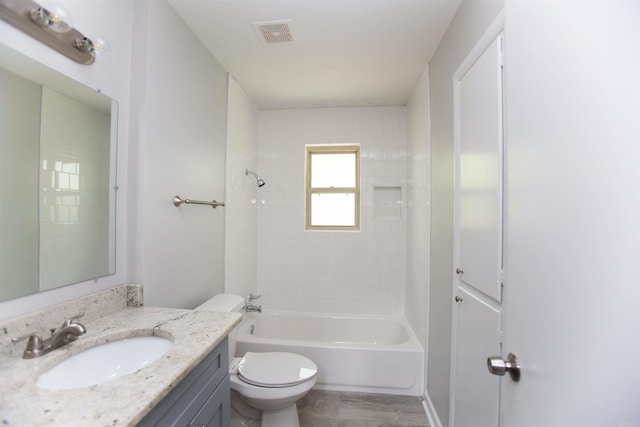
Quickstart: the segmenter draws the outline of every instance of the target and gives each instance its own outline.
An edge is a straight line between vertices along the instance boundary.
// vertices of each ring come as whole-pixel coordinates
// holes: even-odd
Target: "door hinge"
[[[498,344],[501,345],[502,345],[503,341],[503,331],[501,330],[499,331],[498,332]]]
[[[499,276],[500,284],[503,285],[504,285],[504,270],[502,269],[501,268]]]

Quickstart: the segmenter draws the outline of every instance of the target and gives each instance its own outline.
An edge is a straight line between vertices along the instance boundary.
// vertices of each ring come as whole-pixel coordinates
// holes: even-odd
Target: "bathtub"
[[[423,394],[424,362],[424,352],[406,319],[393,317],[370,317],[279,312],[248,313],[238,330],[236,355],[240,356],[247,352],[283,351],[301,354],[314,361],[318,367],[316,389],[364,392],[419,396]]]

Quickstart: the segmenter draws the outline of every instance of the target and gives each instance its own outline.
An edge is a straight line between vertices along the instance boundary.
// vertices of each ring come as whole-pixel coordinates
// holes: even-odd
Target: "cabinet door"
[[[459,255],[458,267],[464,272],[458,274],[461,282],[500,303],[501,299],[502,242],[503,234],[503,117],[501,53],[503,36],[498,36],[459,81],[458,112],[458,148],[456,158],[458,176],[456,188],[458,199],[457,213],[458,217]]]
[[[498,426],[500,377],[491,375],[487,372],[486,363],[487,355],[500,354],[499,334],[495,332],[501,328],[501,311],[461,288],[458,293],[462,300],[457,305],[457,325],[455,363],[455,390],[454,423],[455,427],[492,426]]]
[[[213,394],[223,394],[230,395],[230,391],[228,379],[228,348],[227,337],[223,342],[219,345],[199,364],[139,423],[138,427],[154,426],[173,427],[190,425],[190,421],[205,407]],[[230,423],[230,418],[227,423],[222,425],[227,427]],[[226,383],[226,388],[222,386]]]
[[[194,427],[198,426],[217,427],[226,427],[230,425],[230,380],[228,374],[222,382],[196,415],[189,425]]]

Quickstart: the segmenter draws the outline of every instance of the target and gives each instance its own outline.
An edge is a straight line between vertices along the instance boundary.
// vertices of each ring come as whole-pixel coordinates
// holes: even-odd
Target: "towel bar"
[[[225,206],[225,202],[219,202],[215,200],[209,201],[203,201],[187,199],[183,199],[179,196],[174,196],[173,201],[174,206],[178,207],[183,203],[187,204],[191,204],[208,205],[215,209],[216,207],[221,206]]]

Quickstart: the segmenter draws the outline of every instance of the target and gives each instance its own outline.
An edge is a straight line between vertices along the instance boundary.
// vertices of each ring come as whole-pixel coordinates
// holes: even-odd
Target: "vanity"
[[[173,426],[229,426],[229,396],[227,336],[242,317],[237,313],[217,313],[141,306],[141,288],[134,285],[124,285],[0,323],[0,424],[11,426],[49,426],[54,425],[77,426]],[[133,337],[160,337],[171,340],[172,346],[162,357],[141,369],[119,378],[84,387],[68,389],[45,389],[36,384],[37,379],[43,374],[67,359],[84,351],[108,343]],[[87,331],[75,341],[49,353],[33,359],[22,359],[25,342],[14,343],[10,339],[36,331],[44,336],[48,329],[80,312],[86,313],[81,320]]]

